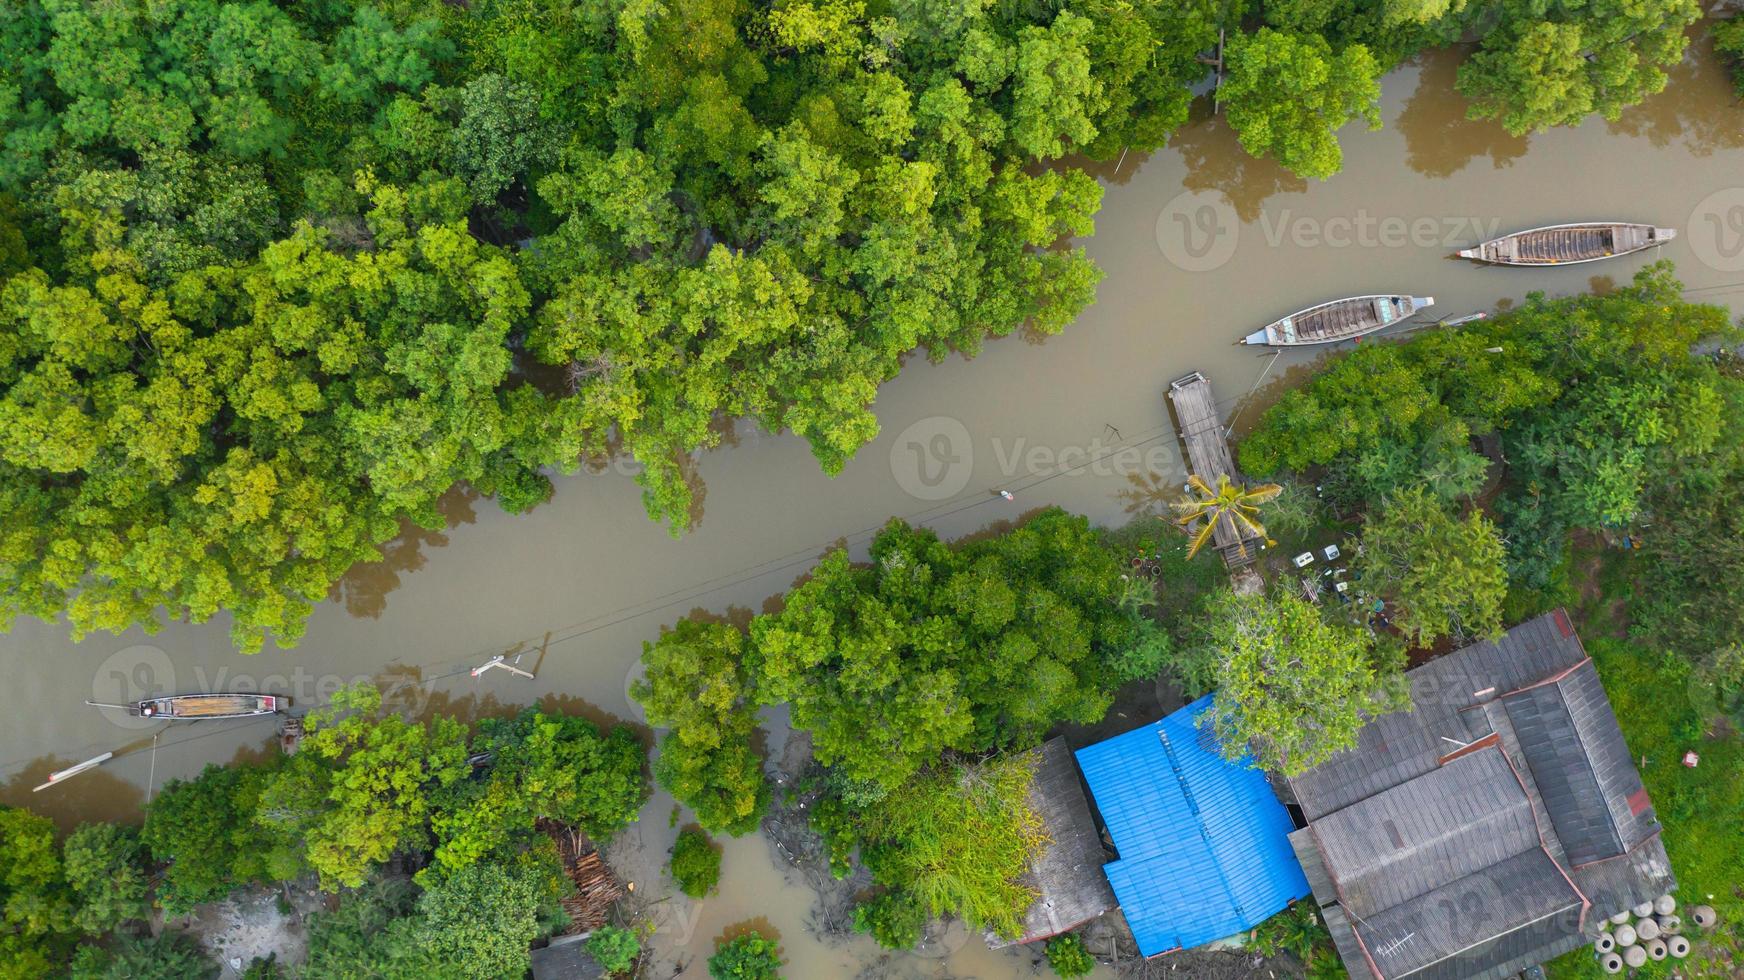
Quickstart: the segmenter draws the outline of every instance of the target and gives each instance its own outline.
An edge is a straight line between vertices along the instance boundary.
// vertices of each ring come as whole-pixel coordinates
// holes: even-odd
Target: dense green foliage
[[[697,820],[706,830],[739,836],[756,829],[771,799],[760,756],[751,745],[757,718],[744,634],[732,626],[686,619],[661,636],[656,643],[644,645],[645,677],[633,683],[630,694],[643,706],[650,724],[669,728],[653,770],[657,782],[696,813]]]
[[[587,952],[604,971],[607,976],[615,976],[628,973],[634,966],[641,953],[641,939],[635,930],[606,925],[596,929],[585,942]]]
[[[0,430],[9,449],[0,460],[0,616],[68,614],[78,632],[232,611],[239,646],[296,641],[312,602],[408,520],[436,527],[435,498],[461,480],[521,510],[551,492],[543,467],[576,468],[582,456],[622,451],[639,461],[649,512],[679,528],[690,523],[689,456],[719,440],[718,416],[742,417],[804,436],[831,473],[878,431],[869,403],[911,350],[966,351],[1025,326],[1056,333],[1088,303],[1099,274],[1080,251],[1051,246],[1088,231],[1101,191],[1079,168],[1031,170],[1031,160],[1155,147],[1187,116],[1188,88],[1214,32],[1204,8],[1086,2],[1069,9],[870,12],[858,3],[763,8],[733,0],[591,6],[555,0],[269,3],[26,0],[0,19]],[[562,380],[540,387],[512,368],[519,352]]]
[[[146,918],[149,913],[149,880],[143,865],[143,851],[136,828],[116,824],[101,823],[80,825],[63,843],[64,873],[78,907],[72,921],[82,932],[99,934],[113,929],[127,921]]]
[[[1090,302],[1100,273],[1068,240],[1090,233],[1101,190],[1070,155],[1102,160],[1161,146],[1179,125],[1226,31],[1220,103],[1245,146],[1310,176],[1338,169],[1337,129],[1350,119],[1376,120],[1377,75],[1417,49],[1472,35],[1479,45],[1459,74],[1474,111],[1520,131],[1618,111],[1662,85],[1697,11],[1693,0],[1545,4],[1511,0],[1281,0],[1261,4],[1088,0],[1039,5],[820,2],[515,0],[267,3],[262,0],[19,0],[0,15],[0,619],[67,616],[77,634],[229,613],[238,647],[296,642],[311,608],[349,566],[373,559],[405,521],[439,527],[438,496],[463,480],[517,511],[549,496],[549,472],[617,452],[636,459],[649,513],[678,530],[692,522],[694,454],[719,443],[729,418],[802,435],[831,474],[879,431],[870,404],[912,351],[976,353],[987,337],[1060,330]],[[682,777],[713,792],[748,760],[684,744]]]
[[[67,976],[72,980],[213,980],[221,971],[187,933],[168,929],[155,936],[140,937],[131,935],[118,936],[105,946],[87,944],[80,947],[73,959]]]
[[[757,704],[787,704],[792,725],[809,733],[816,759],[828,768],[828,786],[811,813],[829,842],[834,872],[846,875],[856,847],[881,888],[856,910],[855,926],[891,949],[914,946],[929,916],[953,915],[1006,935],[1016,929],[1032,894],[1021,881],[1040,834],[1027,802],[1028,750],[1055,724],[1100,721],[1119,682],[1154,677],[1172,650],[1171,637],[1145,612],[1156,601],[1150,584],[1126,573],[1116,551],[1083,519],[1052,508],[1008,530],[952,547],[925,530],[893,520],[871,542],[869,564],[856,565],[841,548],[828,554],[774,612],[754,617],[745,632],[726,624],[684,621],[645,649],[646,676],[631,687],[654,723],[669,726],[655,775],[710,828],[733,829],[722,801],[742,800],[753,828],[765,793],[760,756],[750,748]],[[974,763],[964,759],[1002,750],[1007,753]],[[702,760],[695,766],[667,763],[670,758]],[[714,767],[708,759],[733,759],[730,766]]]
[[[1733,80],[1734,89],[1744,99],[1744,19],[1734,15],[1715,25],[1712,31],[1712,38],[1715,50],[1727,64]]]
[[[892,521],[872,542],[870,566],[854,566],[840,549],[826,556],[805,583],[787,594],[782,611],[753,621],[750,634],[759,669],[759,699],[790,704],[794,725],[811,731],[816,757],[850,779],[894,791],[947,749],[970,752],[1013,744],[1026,748],[1058,721],[1097,721],[1110,704],[1110,662],[1142,640],[1137,620],[1118,603],[1123,593],[1120,564],[1084,519],[1049,509],[1009,532],[950,549],[928,531]]]
[[[434,850],[438,878],[484,860],[520,853],[535,837],[535,821],[548,819],[575,826],[602,840],[633,820],[648,792],[641,775],[642,748],[627,728],[603,735],[585,718],[547,715],[536,708],[508,721],[486,721],[469,746],[464,727],[449,717],[414,723],[381,711],[380,692],[366,684],[339,690],[329,706],[309,715],[302,750],[259,767],[210,767],[196,780],[170,782],[148,808],[143,838],[155,858],[169,863],[159,900],[175,909],[219,897],[240,882],[286,880],[307,866],[319,873],[324,888],[359,887],[393,852]],[[467,764],[469,753],[485,754],[489,768],[482,772]]]
[[[542,932],[539,918],[540,908],[555,905],[567,883],[552,848],[531,853],[526,860],[469,864],[429,887],[417,900],[413,938],[450,971],[462,977],[511,979],[525,976],[530,966],[529,946]]]
[[[647,796],[642,745],[627,726],[604,732],[585,719],[533,708],[509,718],[483,720],[472,736],[453,718],[412,721],[382,710],[380,692],[364,684],[339,690],[325,707],[305,716],[305,735],[295,755],[207,768],[196,778],[168,782],[149,802],[142,830],[110,824],[82,825],[57,846],[51,823],[22,810],[0,810],[0,978],[55,976],[57,967],[92,977],[205,975],[204,957],[182,974],[185,949],[173,937],[144,945],[128,939],[132,921],[151,918],[154,904],[173,917],[226,897],[243,885],[287,882],[304,875],[344,898],[309,924],[309,958],[297,974],[311,979],[367,977],[400,980],[522,976],[530,942],[568,923],[560,902],[572,889],[549,828],[571,827],[601,844],[634,820]],[[396,855],[419,872],[409,880],[384,866]]]
[[[890,949],[911,949],[921,941],[928,919],[928,909],[912,892],[897,890],[886,890],[856,906],[854,913],[854,926],[857,931],[869,934],[880,946]]]
[[[1335,53],[1326,39],[1317,34],[1284,33],[1266,27],[1251,35],[1238,35],[1228,47],[1229,74],[1218,94],[1229,100],[1228,117],[1246,150],[1256,156],[1268,156],[1300,175],[1325,179],[1340,170],[1343,156],[1334,133],[1348,121],[1361,117],[1371,129],[1379,128],[1380,66],[1363,44],[1352,44]]]
[[[1411,643],[1425,647],[1443,635],[1462,639],[1500,635],[1502,608],[1508,589],[1502,541],[1493,524],[1477,509],[1458,519],[1449,514],[1444,505],[1421,487],[1392,493],[1365,522],[1360,540],[1361,552],[1353,561],[1360,593],[1387,599],[1393,610],[1392,620]]]
[[[754,618],[747,637],[727,624],[682,623],[647,649],[647,676],[631,689],[654,723],[672,725],[661,752],[703,760],[693,780],[689,763],[657,763],[662,783],[697,811],[705,827],[732,830],[737,810],[721,804],[736,799],[754,821],[763,789],[760,760],[746,747],[755,724],[752,703],[789,703],[794,726],[810,731],[817,758],[847,778],[889,793],[903,785],[947,750],[971,752],[1007,746],[1028,747],[1058,721],[1097,721],[1109,705],[1111,684],[1153,668],[1165,644],[1122,599],[1128,594],[1119,562],[1084,519],[1049,509],[1012,531],[952,548],[928,531],[895,520],[873,539],[870,565],[854,565],[840,548],[825,556],[806,581],[786,595],[781,611]]]
[[[443,976],[441,964],[417,936],[418,921],[415,915],[418,890],[406,879],[374,879],[359,890],[346,893],[335,910],[315,914],[308,926],[308,954],[300,973],[307,977],[377,977],[383,980],[427,980]]]
[[[1037,894],[1026,881],[1032,858],[1047,841],[1041,818],[1030,809],[1027,797],[1035,763],[1028,755],[1011,755],[979,763],[936,766],[891,796],[856,809],[854,835],[876,883],[909,898],[930,916],[959,916],[974,930],[989,930],[1009,939],[1021,935],[1023,915]],[[885,905],[870,913],[865,927],[886,944],[907,930],[901,905]]]
[[[709,973],[713,980],[778,980],[781,962],[778,943],[753,930],[717,944],[716,953],[707,960]]]
[[[1068,933],[1049,940],[1046,945],[1046,957],[1050,967],[1057,976],[1068,979],[1087,975],[1095,969],[1095,961],[1077,933]]]
[[[1357,733],[1371,716],[1407,706],[1406,693],[1397,682],[1396,651],[1365,629],[1323,616],[1320,609],[1292,593],[1276,590],[1268,594],[1242,595],[1226,591],[1209,603],[1200,622],[1194,657],[1210,663],[1198,673],[1213,678],[1217,696],[1209,716],[1224,755],[1235,760],[1251,755],[1256,766],[1294,776],[1355,745]]]
[[[65,948],[74,909],[64,876],[61,856],[55,844],[53,824],[47,819],[21,809],[0,806],[0,896],[0,978],[21,980],[49,975],[51,958]]]
[[[445,872],[520,849],[534,836],[537,822],[547,820],[578,828],[602,844],[634,820],[648,793],[642,773],[644,750],[630,728],[617,726],[603,736],[594,724],[578,716],[550,715],[535,707],[510,720],[484,720],[472,741],[471,752],[491,754],[489,775],[458,781],[440,794],[432,824],[438,842],[435,853],[437,868]]]
[[[1680,467],[1647,494],[1643,510],[1654,518],[1637,529],[1643,563],[1640,576],[1656,584],[1631,596],[1632,629],[1647,643],[1679,652],[1692,666],[1691,691],[1700,690],[1710,710],[1729,716],[1734,726],[1744,728],[1744,605],[1735,601],[1736,584],[1744,579],[1744,434],[1737,420],[1744,417],[1744,364],[1730,359],[1724,362],[1727,423],[1719,444],[1696,465]]]
[[[693,898],[703,898],[717,889],[721,873],[721,853],[707,835],[698,831],[686,830],[679,834],[671,850],[670,874],[682,893]]]
[[[270,824],[257,821],[263,787],[273,775],[274,768],[209,766],[192,780],[172,780],[157,793],[149,807],[140,838],[156,862],[165,864],[157,890],[157,901],[172,914],[185,914],[196,904],[221,898],[240,883],[289,879],[304,868],[304,859],[292,842]]]
[[[1405,343],[1364,345],[1335,361],[1308,385],[1285,394],[1240,446],[1242,465],[1260,475],[1319,466],[1349,486],[1351,473],[1360,475],[1360,487],[1339,499],[1344,505],[1376,505],[1397,489],[1421,484],[1447,501],[1469,496],[1481,488],[1483,461],[1470,446],[1473,436],[1496,436],[1511,469],[1508,487],[1494,507],[1505,542],[1511,582],[1537,589],[1546,583],[1570,528],[1624,527],[1640,521],[1643,506],[1663,480],[1715,448],[1727,404],[1719,371],[1711,359],[1690,357],[1691,346],[1700,339],[1732,336],[1724,308],[1686,302],[1668,264],[1643,268],[1633,285],[1605,294],[1549,299],[1534,294],[1516,311],[1454,329],[1424,331]],[[1448,477],[1475,469],[1478,479]]]

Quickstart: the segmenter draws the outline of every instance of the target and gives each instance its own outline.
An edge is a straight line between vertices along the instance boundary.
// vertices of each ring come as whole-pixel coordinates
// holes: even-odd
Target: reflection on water
[[[379,561],[361,563],[352,567],[330,590],[329,600],[343,604],[350,616],[362,618],[379,618],[386,607],[388,594],[401,586],[401,574],[418,571],[425,566],[425,549],[445,547],[449,540],[445,530],[477,522],[475,504],[481,495],[467,484],[459,484],[437,500],[436,508],[446,522],[443,530],[428,530],[402,518],[400,535],[379,546],[382,557]]]
[[[1713,49],[1710,27],[1715,21],[1705,19],[1692,26],[1690,48],[1683,61],[1669,72],[1666,90],[1623,112],[1617,122],[1608,124],[1612,133],[1634,138],[1644,138],[1657,148],[1677,144],[1694,156],[1707,156],[1718,150],[1744,148],[1744,126],[1740,125],[1738,97]]]
[[[1407,149],[1406,164],[1419,174],[1444,179],[1468,166],[1478,156],[1490,157],[1493,168],[1506,168],[1527,152],[1529,138],[1512,136],[1493,120],[1476,121],[1466,118],[1468,103],[1454,91],[1458,67],[1471,48],[1462,46],[1423,52],[1413,61],[1420,81],[1393,124],[1403,134]]]
[[[33,792],[33,788],[47,782],[50,773],[74,765],[84,760],[48,756],[32,760],[0,786],[0,805],[26,808],[51,819],[62,833],[69,832],[82,822],[106,821],[130,823],[138,821],[145,801],[143,788],[100,769],[88,771],[42,792]]]
[[[228,618],[73,642],[65,625],[22,620],[0,639],[0,665],[11,668],[0,705],[0,802],[28,804],[61,820],[136,817],[147,788],[269,742],[272,726],[182,729],[164,735],[156,755],[138,749],[141,734],[76,705],[106,682],[120,652],[151,648],[186,689],[207,678],[220,687],[244,674],[291,677],[299,710],[316,705],[341,682],[374,677],[392,708],[420,718],[452,713],[470,724],[539,701],[607,724],[638,713],[624,695],[643,646],[688,610],[743,625],[754,611],[772,612],[818,558],[837,545],[864,559],[871,534],[894,514],[954,539],[1054,503],[1107,525],[1153,510],[1185,479],[1170,452],[1133,471],[1087,467],[1060,473],[1023,462],[1028,449],[1085,451],[1094,438],[1175,447],[1174,423],[1163,394],[1169,380],[1196,369],[1210,378],[1239,435],[1266,406],[1319,369],[1324,350],[1291,350],[1274,361],[1231,342],[1257,325],[1313,301],[1405,282],[1437,298],[1437,314],[1508,308],[1532,290],[1557,295],[1609,287],[1658,257],[1676,260],[1683,280],[1709,298],[1739,278],[1699,260],[1687,216],[1713,191],[1738,186],[1744,169],[1744,117],[1718,66],[1693,60],[1674,71],[1669,89],[1619,119],[1513,139],[1489,123],[1469,123],[1451,86],[1458,53],[1437,51],[1383,80],[1384,130],[1344,129],[1345,171],[1331,180],[1307,182],[1242,152],[1227,124],[1199,103],[1196,119],[1159,152],[1093,168],[1107,186],[1095,236],[1081,244],[1107,273],[1094,306],[1045,348],[990,341],[977,360],[913,358],[877,395],[883,433],[830,480],[799,438],[717,428],[723,447],[685,460],[694,487],[708,478],[708,518],[679,541],[645,518],[639,493],[621,459],[587,459],[588,475],[559,479],[555,497],[526,516],[510,516],[463,490],[444,502],[447,533],[409,532],[386,547],[387,560],[354,569],[312,617],[301,646],[238,659],[227,638]],[[723,892],[697,904],[672,896],[664,878],[672,798],[658,792],[610,855],[663,924],[653,942],[668,975],[703,978],[715,938],[758,914],[780,933],[790,977],[1032,976],[1033,951],[992,954],[960,928],[920,955],[886,955],[864,935],[821,941],[810,926],[816,896],[761,835],[723,841]],[[1571,220],[1633,216],[1687,232],[1656,253],[1571,269],[1494,269],[1446,259],[1451,242],[1335,244],[1278,233],[1284,219],[1323,232],[1332,221],[1478,218],[1514,229]],[[898,438],[911,423],[940,417],[961,422],[974,448],[968,489],[945,502],[914,498],[897,476]],[[1223,196],[1246,224],[1232,229],[1223,263],[1191,271],[1158,240],[1158,218],[1185,189]],[[40,795],[29,792],[48,772],[132,740],[125,756]],[[468,673],[498,652],[538,677]],[[987,492],[1009,486],[1015,506]]]
[[[1188,171],[1181,184],[1188,190],[1221,192],[1243,222],[1258,220],[1263,202],[1273,195],[1285,192],[1299,193],[1307,190],[1308,182],[1270,160],[1251,157],[1241,147],[1235,132],[1223,117],[1212,115],[1209,98],[1201,98],[1195,102],[1192,121],[1170,139],[1169,148],[1179,153]]]

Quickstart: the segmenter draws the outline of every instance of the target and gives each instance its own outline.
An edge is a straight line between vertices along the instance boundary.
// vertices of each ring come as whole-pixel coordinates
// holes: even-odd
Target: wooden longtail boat
[[[88,705],[121,709],[140,717],[168,720],[207,720],[249,717],[275,714],[288,705],[289,699],[272,695],[231,693],[168,696],[143,700],[132,704],[109,704],[87,700]]]
[[[1253,345],[1292,346],[1331,343],[1350,339],[1379,330],[1408,318],[1434,304],[1434,297],[1413,297],[1401,295],[1368,295],[1337,300],[1311,307],[1276,321],[1243,339],[1241,343]]]
[[[1540,266],[1584,263],[1629,254],[1658,246],[1676,237],[1675,229],[1661,228],[1646,224],[1611,222],[1589,222],[1554,225],[1512,233],[1457,252],[1458,256],[1486,263],[1514,266]]]

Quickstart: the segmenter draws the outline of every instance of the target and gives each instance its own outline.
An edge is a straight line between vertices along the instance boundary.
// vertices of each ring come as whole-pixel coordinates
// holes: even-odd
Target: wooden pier
[[[1209,382],[1201,373],[1195,371],[1170,383],[1168,397],[1173,404],[1181,438],[1186,447],[1190,470],[1214,488],[1220,476],[1227,475],[1232,483],[1244,482],[1235,467],[1223,426]],[[1223,516],[1214,530],[1213,543],[1229,568],[1241,567],[1255,561],[1264,538],[1238,526],[1231,517]]]

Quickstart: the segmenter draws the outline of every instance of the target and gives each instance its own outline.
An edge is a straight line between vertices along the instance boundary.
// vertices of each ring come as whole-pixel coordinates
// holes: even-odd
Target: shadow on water
[[[1403,107],[1394,124],[1406,141],[1406,164],[1419,174],[1435,178],[1446,178],[1468,166],[1476,157],[1488,156],[1494,168],[1508,167],[1527,152],[1529,141],[1526,136],[1514,137],[1492,120],[1477,121],[1466,119],[1467,101],[1454,90],[1459,66],[1470,50],[1466,45],[1424,52],[1415,62],[1419,76],[1418,87]]]
[[[351,616],[359,618],[379,618],[386,608],[388,595],[402,584],[401,575],[421,570],[426,563],[425,549],[444,547],[448,542],[448,535],[442,531],[425,530],[408,520],[401,520],[401,534],[380,546],[382,560],[356,564],[330,589],[329,600],[342,603]],[[444,519],[446,528],[475,523],[477,518],[475,505],[481,494],[464,483],[451,489],[438,500],[436,507]]]
[[[1209,99],[1196,100],[1189,123],[1174,134],[1168,145],[1180,153],[1188,171],[1182,183],[1188,190],[1221,192],[1243,222],[1253,222],[1259,218],[1262,203],[1273,195],[1284,192],[1299,193],[1307,190],[1307,182],[1271,160],[1252,157],[1241,146],[1233,129],[1224,119],[1212,115]]]
[[[1693,156],[1706,157],[1717,151],[1744,147],[1744,118],[1721,59],[1714,53],[1710,29],[1714,21],[1705,19],[1692,26],[1689,35],[1692,40],[1683,60],[1668,73],[1669,80],[1665,90],[1624,111],[1616,122],[1607,124],[1612,134],[1646,139],[1659,149],[1678,143]]]
[[[86,772],[41,792],[33,792],[33,787],[47,783],[48,774],[83,761],[46,755],[30,762],[0,787],[0,804],[29,810],[52,820],[62,833],[69,832],[82,822],[104,821],[138,823],[145,800],[142,788],[99,769]]]
[[[1126,476],[1129,486],[1115,490],[1115,495],[1122,503],[1126,514],[1133,518],[1155,516],[1161,519],[1169,519],[1171,515],[1171,503],[1184,497],[1183,482],[1176,474],[1161,474],[1153,472],[1135,473]]]

